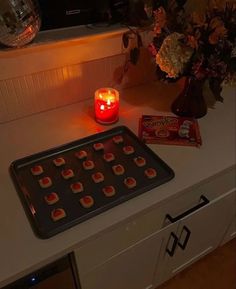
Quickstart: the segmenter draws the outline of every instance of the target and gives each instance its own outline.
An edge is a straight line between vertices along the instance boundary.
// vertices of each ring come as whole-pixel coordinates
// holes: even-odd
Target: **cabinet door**
[[[236,215],[235,215],[229,226],[222,242],[221,245],[223,245],[229,241],[236,237]]]
[[[82,289],[122,289],[120,288],[129,289],[142,289],[153,288],[152,283],[157,261],[160,253],[161,246],[167,235],[170,236],[170,231],[176,229],[178,225],[174,224],[165,229],[153,234],[147,238],[142,240],[111,258],[85,274],[80,274],[80,281]],[[170,251],[172,247],[172,244],[170,244]]]
[[[170,278],[197,260],[211,251],[219,245],[232,218],[235,211],[235,204],[233,191],[230,191],[223,196],[211,202],[200,209],[188,215],[179,221],[177,233],[178,243],[173,257],[171,257],[163,251],[159,260],[160,264],[158,267],[160,277],[155,276],[155,284],[160,284],[160,281],[163,282]]]
[[[231,222],[228,227],[223,239],[221,243],[221,245],[223,245],[227,242],[236,237],[236,190],[234,190],[234,202],[233,200],[234,206],[234,215],[232,220],[231,221]]]

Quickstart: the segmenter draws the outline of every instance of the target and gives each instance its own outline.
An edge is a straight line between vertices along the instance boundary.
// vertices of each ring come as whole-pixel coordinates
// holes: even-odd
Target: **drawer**
[[[82,289],[93,289],[97,288],[106,289],[142,289],[151,287],[153,276],[156,266],[157,259],[160,251],[161,245],[155,234],[150,237],[137,243],[101,264],[99,266],[85,274],[80,274],[80,281]]]
[[[230,170],[211,179],[201,184],[188,189],[153,207],[149,210],[146,210],[133,218],[127,221],[127,223],[121,224],[111,230],[106,232],[82,246],[74,251],[80,274],[85,274],[111,258],[139,241],[160,230],[169,224],[166,218],[166,214],[170,214],[172,216],[176,216],[191,208],[195,207],[199,203],[200,197],[202,194],[211,201],[228,191],[235,186],[235,170]]]
[[[100,265],[121,252],[132,246],[139,241],[143,239],[162,228],[164,214],[163,214],[162,210],[156,209],[144,214],[137,217],[131,220],[124,224],[121,224],[117,227],[90,241],[83,246],[75,250],[74,251],[76,259],[80,274],[84,274]]]
[[[225,193],[236,187],[236,180],[235,178],[236,172],[235,168],[231,168],[233,169],[228,170],[223,173],[217,175],[205,181],[185,190],[165,201],[165,203],[161,205],[161,207],[165,214],[169,214],[172,216],[176,216],[181,214],[186,211],[187,211],[191,208],[193,208],[200,203],[202,195],[206,197],[210,202],[216,199]],[[167,222],[164,222],[164,227]]]

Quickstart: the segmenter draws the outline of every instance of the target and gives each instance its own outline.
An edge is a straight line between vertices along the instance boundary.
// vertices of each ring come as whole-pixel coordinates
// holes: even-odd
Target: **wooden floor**
[[[236,289],[236,238],[221,247],[220,247],[182,272],[177,275],[173,278],[157,288],[158,289]]]

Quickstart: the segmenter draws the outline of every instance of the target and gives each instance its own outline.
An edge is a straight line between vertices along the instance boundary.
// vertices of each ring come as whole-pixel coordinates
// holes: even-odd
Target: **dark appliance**
[[[51,289],[55,288],[62,289],[79,289],[80,287],[78,279],[76,266],[73,254],[70,254],[30,274],[3,288],[4,289]]]
[[[41,30],[46,30],[66,27],[91,23],[94,3],[93,5],[93,0],[62,0],[58,1],[52,0],[38,0],[41,11],[42,19],[42,23]]]
[[[112,22],[116,23],[117,22],[127,22],[129,13],[129,0],[111,0],[110,3],[110,7],[112,19]]]
[[[52,0],[38,0],[41,12],[42,22],[41,30],[46,30],[69,27],[74,26],[90,24],[97,24],[106,22],[108,25],[124,21],[127,15],[128,11],[128,6],[129,0],[62,0],[58,1]]]

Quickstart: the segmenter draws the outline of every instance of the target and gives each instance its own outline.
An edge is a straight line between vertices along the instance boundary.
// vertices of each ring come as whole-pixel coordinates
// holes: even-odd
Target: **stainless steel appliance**
[[[53,288],[62,289],[78,289],[80,288],[74,256],[73,254],[69,254],[62,258],[34,272],[30,274],[3,288],[4,289],[55,289]]]

